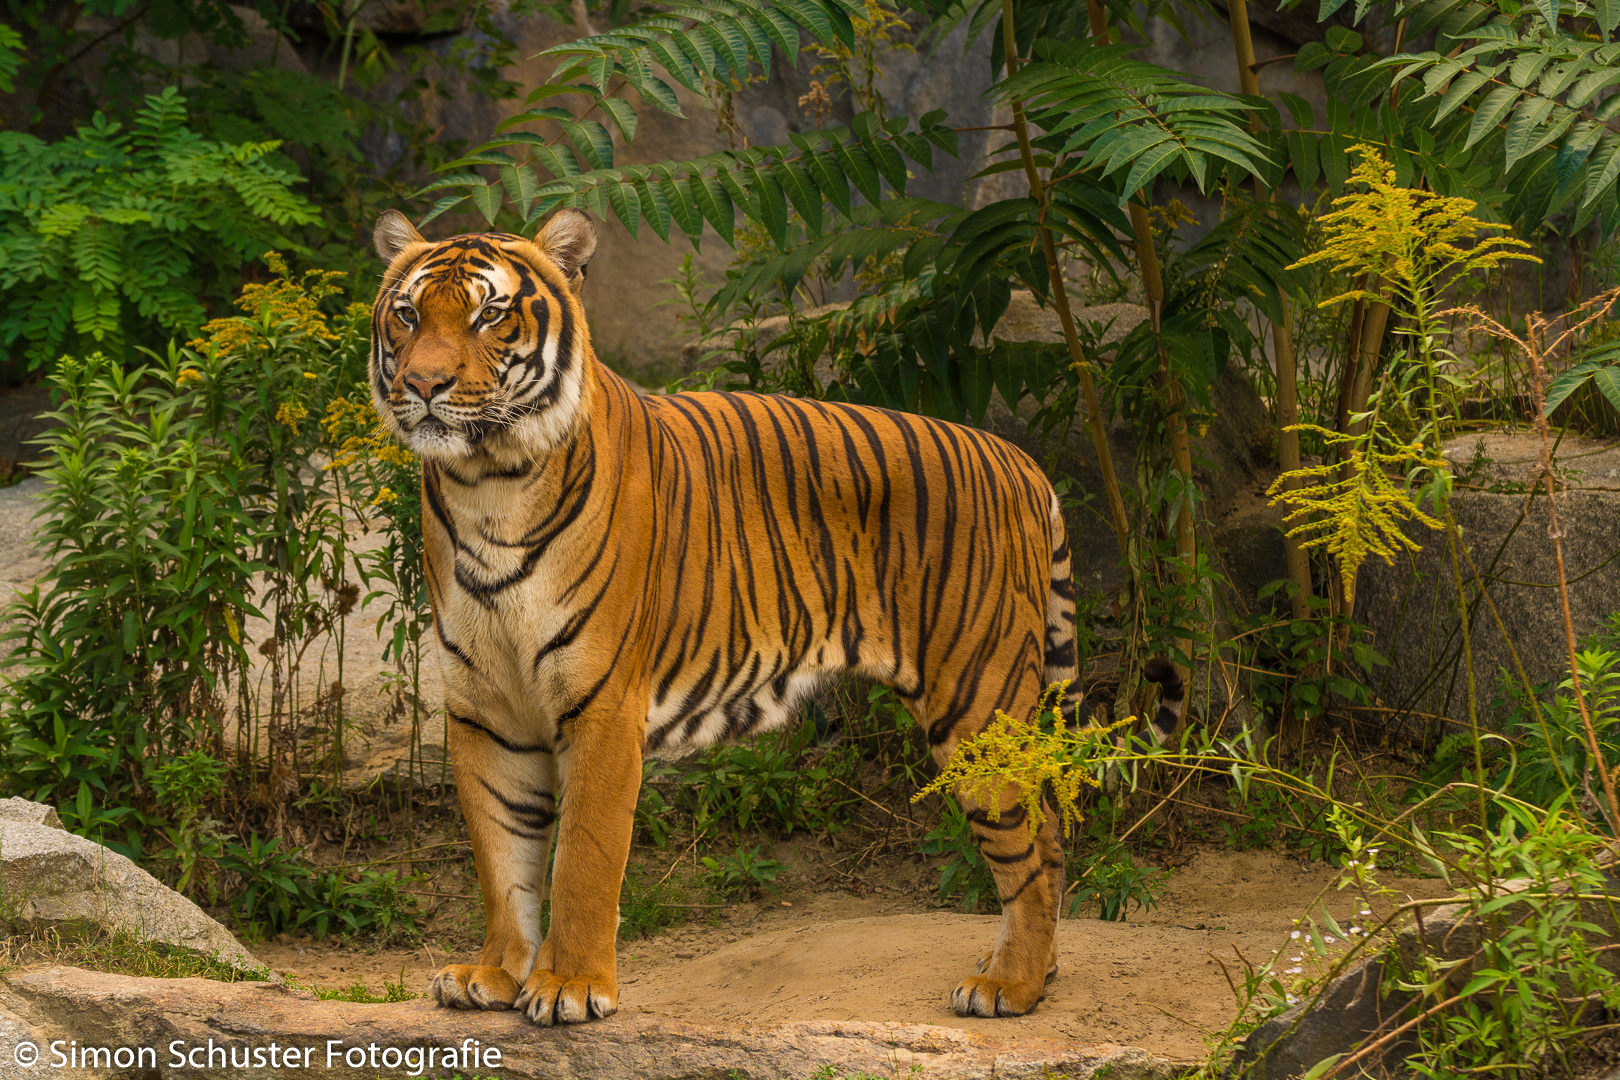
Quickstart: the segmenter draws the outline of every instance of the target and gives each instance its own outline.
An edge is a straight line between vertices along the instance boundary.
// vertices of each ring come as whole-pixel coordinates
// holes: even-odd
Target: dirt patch
[[[1086,917],[1062,920],[1059,929],[1060,972],[1040,1007],[1028,1017],[995,1020],[959,1019],[948,1006],[948,992],[994,941],[1000,917],[946,910],[920,911],[913,896],[897,891],[859,896],[836,892],[784,892],[780,899],[728,908],[646,939],[620,942],[621,1009],[702,1023],[766,1023],[807,1020],[876,1020],[932,1024],[995,1035],[1122,1043],[1182,1062],[1203,1057],[1206,1037],[1227,1027],[1235,1016],[1236,1002],[1213,952],[1234,971],[1240,966],[1234,948],[1256,964],[1293,945],[1294,922],[1321,900],[1344,925],[1365,921],[1360,897],[1334,890],[1337,871],[1276,853],[1202,850],[1174,872],[1158,909],[1113,924]],[[422,947],[369,951],[323,944],[269,945],[253,951],[271,968],[323,989],[346,988],[359,981],[379,995],[388,982],[421,993],[438,965],[476,960],[476,943],[446,949],[431,931]],[[1438,880],[1389,880],[1403,896],[1430,897],[1445,892]],[[1381,914],[1389,902],[1373,902],[1370,909]]]

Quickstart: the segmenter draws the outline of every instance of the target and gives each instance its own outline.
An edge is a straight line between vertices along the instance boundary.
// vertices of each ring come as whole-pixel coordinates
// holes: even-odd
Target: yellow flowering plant
[[[1289,535],[1329,551],[1338,563],[1345,610],[1353,610],[1357,574],[1366,557],[1375,554],[1391,562],[1396,551],[1420,546],[1402,531],[1410,522],[1443,529],[1441,505],[1450,492],[1450,476],[1439,453],[1447,421],[1444,398],[1461,384],[1450,370],[1457,357],[1439,343],[1446,329],[1441,308],[1448,293],[1477,274],[1498,269],[1509,260],[1539,261],[1524,251],[1530,245],[1475,217],[1475,201],[1399,185],[1396,172],[1374,146],[1355,146],[1359,159],[1346,192],[1319,221],[1324,239],[1321,249],[1290,266],[1294,270],[1322,262],[1364,284],[1319,302],[1322,308],[1357,300],[1397,307],[1408,317],[1394,332],[1408,344],[1386,362],[1365,411],[1352,416],[1349,431],[1336,432],[1308,424],[1291,429],[1319,434],[1338,460],[1283,473],[1267,492],[1286,507]],[[1435,514],[1421,509],[1420,502],[1433,502]]]
[[[383,529],[385,545],[356,559],[358,570],[369,588],[381,583],[367,598],[384,597],[390,606],[378,621],[379,632],[386,622],[393,629],[385,641],[384,657],[396,666],[395,708],[399,713],[410,712],[415,730],[424,713],[418,692],[422,637],[431,626],[423,566],[419,459],[388,434],[372,402],[364,380],[356,380],[345,394],[331,399],[321,424],[333,457],[325,469],[341,476],[358,510]]]
[[[256,643],[270,665],[271,705],[267,723],[273,731],[291,718],[291,694],[301,653],[319,634],[332,633],[341,641],[345,616],[359,599],[348,539],[357,514],[347,477],[313,466],[334,455],[325,424],[337,391],[363,378],[368,355],[369,307],[364,304],[339,305],[341,274],[329,271],[294,272],[278,254],[267,255],[268,280],[246,284],[237,300],[238,314],[214,319],[175,357],[170,375],[179,408],[199,418],[215,443],[228,452],[233,471],[228,480],[254,524],[253,541],[265,583],[242,614],[262,614],[271,624],[269,640]],[[313,706],[331,716],[331,762],[340,761],[343,730],[342,694],[334,692]],[[227,625],[233,645],[246,650],[236,613]],[[337,679],[322,682],[327,687],[343,684],[342,658],[337,659]]]
[[[1107,727],[1069,728],[1056,702],[1061,701],[1066,682],[1049,687],[1034,718],[1018,718],[999,710],[984,731],[962,740],[937,776],[913,796],[913,803],[932,793],[945,794],[957,793],[985,808],[990,821],[997,821],[1009,798],[1024,811],[1032,841],[1047,818],[1049,792],[1066,838],[1083,822],[1078,800],[1085,789],[1101,786],[1094,769],[1113,751],[1103,737],[1137,720],[1134,716]]]

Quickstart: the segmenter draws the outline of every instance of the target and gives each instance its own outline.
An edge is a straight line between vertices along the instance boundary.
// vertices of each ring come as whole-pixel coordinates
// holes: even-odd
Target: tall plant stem
[[[1037,231],[1045,257],[1053,304],[1058,314],[1073,369],[1077,374],[1086,406],[1088,426],[1113,522],[1121,559],[1128,553],[1129,522],[1118,483],[1092,374],[1092,362],[1080,344],[1051,232],[1045,225],[1048,208],[1047,190],[1036,168],[1022,101],[1015,97],[1011,102],[1014,129],[1031,194],[1038,206]],[[1016,72],[1019,60],[1015,38],[1012,0],[1002,0],[1002,20],[1006,67],[1009,76]]]
[[[355,32],[355,27],[359,14],[372,0],[358,0],[348,12],[343,25],[343,41],[340,58],[339,70],[335,87],[340,91],[344,88],[350,60]]]
[[[1571,682],[1586,737],[1590,768],[1598,773],[1607,803],[1605,812],[1611,832],[1620,838],[1620,801],[1615,790],[1615,778],[1602,754],[1581,681],[1562,545],[1563,530],[1556,503],[1556,487],[1552,465],[1549,428],[1545,407],[1545,374],[1539,326],[1533,317],[1525,337],[1532,370],[1536,424],[1541,444],[1541,465],[1548,495],[1548,535],[1553,546],[1566,648],[1570,663]]]
[[[1290,299],[1284,294],[1281,299],[1282,321],[1271,324],[1276,378],[1277,446],[1279,468],[1285,475],[1301,468],[1298,433],[1293,428],[1298,422],[1296,354],[1293,342]],[[1251,32],[1245,0],[1228,0],[1229,19],[1235,50],[1241,91],[1257,98],[1260,92]],[[1294,586],[1290,600],[1291,615],[1297,620],[1308,619],[1310,612],[1308,600],[1313,590],[1308,560],[1297,538],[1284,532],[1285,569],[1288,579]],[[1256,201],[1271,202],[1274,194],[1266,188],[1261,177],[1255,176],[1254,184]],[[1290,490],[1298,487],[1298,480],[1287,480],[1284,485]],[[1251,129],[1259,129],[1258,116],[1251,119]]]
[[[1346,417],[1348,434],[1359,436],[1366,431],[1366,419],[1353,419],[1358,414],[1366,412],[1384,336],[1391,309],[1387,303],[1377,302],[1368,305],[1363,321],[1361,337],[1356,346],[1357,357]]]
[[[1345,376],[1349,390],[1343,415],[1344,433],[1358,437],[1367,431],[1367,419],[1352,419],[1366,412],[1390,309],[1387,303],[1375,302],[1367,305],[1361,323],[1359,338],[1352,341],[1352,361]],[[1329,591],[1335,605],[1343,603],[1342,615],[1353,619],[1355,602],[1355,582],[1352,578],[1347,588],[1335,587]],[[1349,626],[1347,621],[1338,632],[1340,649],[1348,648]],[[1347,460],[1340,465],[1340,480],[1348,480],[1352,472],[1351,463]]]
[[[1195,557],[1196,541],[1190,502],[1192,475],[1190,445],[1181,386],[1169,370],[1168,359],[1161,344],[1159,351],[1160,364],[1157,379],[1164,401],[1173,469],[1181,476],[1182,490],[1175,526],[1178,573],[1183,584],[1190,584],[1196,577]],[[1128,205],[1139,267],[1155,336],[1159,337],[1162,330],[1162,315],[1165,293],[1146,207],[1141,202],[1133,201]],[[1191,639],[1181,639],[1178,643],[1190,663],[1192,656]]]
[[[1354,300],[1347,336],[1345,359],[1340,376],[1334,426],[1334,431],[1343,432],[1348,431],[1348,420],[1360,353],[1361,339],[1367,306],[1364,299]],[[1366,289],[1367,276],[1363,275],[1355,284],[1357,291]]]

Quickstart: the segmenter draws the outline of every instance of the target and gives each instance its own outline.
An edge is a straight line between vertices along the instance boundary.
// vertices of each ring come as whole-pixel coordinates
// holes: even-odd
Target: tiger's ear
[[[575,209],[565,208],[553,213],[534,240],[545,255],[553,261],[569,280],[572,291],[578,294],[583,288],[586,266],[597,248],[597,234],[595,226],[585,214]]]
[[[377,253],[384,263],[391,263],[409,244],[425,242],[423,238],[404,215],[396,210],[388,209],[380,215],[374,228],[374,245]]]

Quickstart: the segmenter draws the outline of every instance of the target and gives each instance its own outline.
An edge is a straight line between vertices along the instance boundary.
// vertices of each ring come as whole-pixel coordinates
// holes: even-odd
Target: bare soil
[[[742,1024],[805,1020],[881,1020],[932,1024],[1008,1036],[1125,1043],[1177,1061],[1194,1061],[1205,1054],[1205,1039],[1230,1025],[1238,1007],[1222,967],[1241,983],[1243,958],[1259,965],[1280,950],[1288,966],[1314,967],[1291,934],[1300,918],[1322,901],[1343,925],[1366,923],[1363,906],[1380,915],[1402,899],[1441,895],[1442,882],[1420,879],[1389,879],[1398,896],[1364,905],[1360,896],[1336,890],[1337,870],[1275,852],[1198,849],[1173,874],[1157,908],[1111,924],[1092,917],[1064,918],[1059,927],[1060,972],[1040,1007],[1027,1017],[992,1020],[959,1018],[949,1009],[948,992],[994,941],[1000,918],[926,906],[914,885],[934,879],[932,869],[919,861],[894,868],[889,884],[866,883],[857,890],[789,886],[777,898],[694,912],[695,920],[619,946],[621,1008],[692,1022]],[[439,965],[476,960],[479,942],[464,908],[461,917],[440,913],[418,946],[372,949],[306,941],[264,945],[254,951],[269,967],[307,984],[335,990],[361,983],[378,995],[389,982],[421,994]]]

